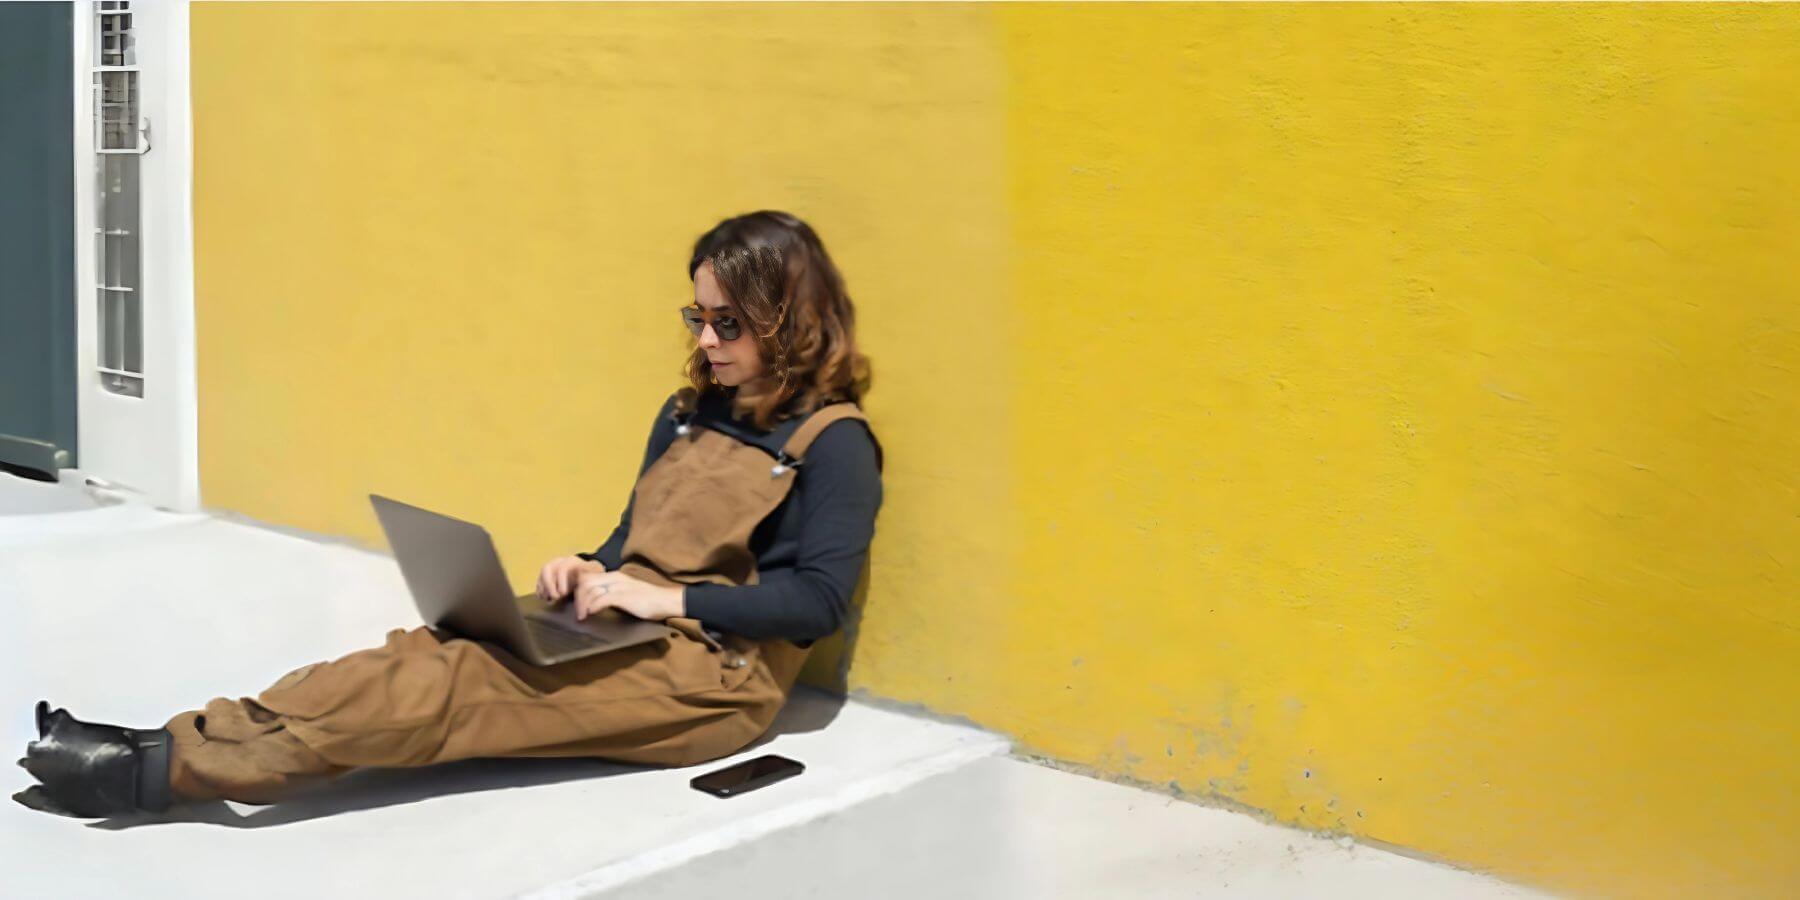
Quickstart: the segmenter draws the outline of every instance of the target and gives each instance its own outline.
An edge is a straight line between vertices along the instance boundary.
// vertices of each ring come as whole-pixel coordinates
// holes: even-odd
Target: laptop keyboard
[[[553,656],[569,651],[585,649],[600,643],[600,639],[584,632],[577,632],[545,621],[535,616],[526,616],[525,620],[528,632],[536,646],[547,655]]]

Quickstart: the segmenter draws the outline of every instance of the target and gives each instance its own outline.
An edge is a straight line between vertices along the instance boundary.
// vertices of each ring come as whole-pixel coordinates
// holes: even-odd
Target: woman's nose
[[[711,323],[707,323],[704,327],[698,339],[699,346],[703,348],[717,348],[721,343]]]

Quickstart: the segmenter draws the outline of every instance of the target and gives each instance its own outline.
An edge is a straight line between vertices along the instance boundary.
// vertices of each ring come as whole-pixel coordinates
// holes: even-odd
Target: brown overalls
[[[781,709],[809,651],[784,638],[756,640],[708,633],[695,618],[666,619],[681,635],[547,667],[529,664],[496,645],[457,638],[427,627],[389,631],[385,645],[296,669],[252,699],[215,698],[202,710],[179,713],[165,726],[175,735],[170,787],[179,798],[272,803],[293,787],[363,766],[418,766],[476,757],[593,757],[641,764],[688,765],[730,755],[763,734]],[[842,418],[865,419],[855,404],[839,403],[813,412],[784,445],[782,459],[705,427],[687,426],[635,486],[635,505],[619,571],[661,585],[694,583],[749,584],[759,579],[749,535],[789,494],[799,462],[824,427]]]

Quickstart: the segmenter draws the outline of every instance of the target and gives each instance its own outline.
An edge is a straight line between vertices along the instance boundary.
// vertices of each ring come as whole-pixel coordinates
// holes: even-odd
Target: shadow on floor
[[[89,828],[113,831],[160,824],[194,823],[244,829],[273,827],[346,813],[414,803],[442,796],[545,785],[616,776],[653,768],[594,759],[475,759],[420,768],[368,768],[355,770],[326,783],[302,789],[287,800],[242,814],[224,801],[182,804],[162,814],[135,814],[88,823]],[[799,686],[767,732],[738,752],[748,753],[762,747],[780,735],[820,731],[836,719],[847,698]],[[692,766],[695,776],[720,767],[719,762]]]

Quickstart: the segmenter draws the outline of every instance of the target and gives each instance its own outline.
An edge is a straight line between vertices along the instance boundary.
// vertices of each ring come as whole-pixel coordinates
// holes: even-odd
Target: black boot
[[[27,757],[19,763],[42,783],[14,796],[22,804],[46,811],[82,817],[112,816],[142,810],[161,812],[170,804],[169,773],[171,734],[166,729],[142,730],[79,721],[60,708],[54,711],[42,700],[35,709],[40,738],[28,744]]]

